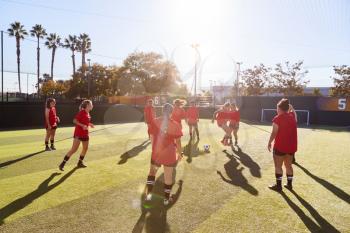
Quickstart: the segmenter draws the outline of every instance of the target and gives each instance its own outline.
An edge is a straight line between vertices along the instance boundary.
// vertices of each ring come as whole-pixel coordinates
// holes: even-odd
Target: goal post
[[[310,111],[308,110],[295,110],[299,124],[303,124],[304,122],[308,127],[309,125],[310,115]],[[270,121],[271,122],[273,117],[277,114],[276,111],[276,109],[268,109],[262,108],[261,111],[261,122],[266,122]]]

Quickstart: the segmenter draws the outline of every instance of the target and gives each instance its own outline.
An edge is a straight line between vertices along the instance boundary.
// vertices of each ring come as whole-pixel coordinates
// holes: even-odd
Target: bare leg
[[[293,166],[292,168],[293,157],[295,156],[287,154],[284,159],[284,163],[286,170],[287,179],[287,183],[286,187],[290,189],[292,189],[293,173]]]
[[[51,148],[52,150],[56,150],[56,148],[54,146],[54,141],[56,130],[57,129],[51,129],[50,136],[50,140]]]
[[[151,200],[151,193],[153,189],[155,182],[155,177],[159,168],[160,167],[154,166],[156,165],[151,164],[150,168],[149,173],[146,184],[147,184],[146,195],[146,200]]]
[[[78,167],[84,168],[87,166],[85,165],[84,165],[83,161],[88,149],[89,145],[89,141],[82,141],[82,150],[79,158]]]
[[[173,173],[174,167],[168,167],[164,166],[164,186],[165,204],[168,204],[168,202],[170,198],[171,191],[173,184]]]
[[[70,158],[78,149],[80,144],[80,140],[75,138],[73,140],[73,144],[69,152],[67,153],[59,167],[59,169],[63,171],[63,169],[65,165],[65,164]]]
[[[45,142],[46,150],[50,150],[48,145],[49,143],[50,136],[51,134],[51,130],[47,128],[46,131]]]
[[[284,158],[284,156],[279,156],[274,154],[273,156],[274,160],[275,170],[276,184],[272,186],[268,187],[271,189],[277,191],[281,191],[282,189],[282,185],[281,185],[283,173],[282,167]]]

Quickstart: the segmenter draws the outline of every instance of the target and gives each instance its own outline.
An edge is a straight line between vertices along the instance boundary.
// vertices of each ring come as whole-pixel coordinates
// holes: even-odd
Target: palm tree
[[[55,53],[57,48],[61,45],[60,42],[61,38],[55,33],[50,33],[48,37],[46,39],[45,45],[50,49],[52,49],[52,53],[51,68],[51,79],[53,79],[53,69]]]
[[[44,38],[47,34],[45,29],[40,24],[36,24],[36,25],[32,27],[32,30],[30,30],[31,36],[36,37],[37,39],[37,91],[39,97],[40,89],[39,83],[40,79],[40,39]]]
[[[75,65],[75,51],[78,50],[77,44],[78,46],[78,40],[77,36],[73,35],[74,36],[70,35],[64,41],[63,47],[70,49],[72,51],[72,55],[73,71],[73,75],[75,75],[76,66]]]
[[[16,52],[17,56],[17,60],[18,78],[19,91],[21,94],[21,85],[20,80],[21,82],[20,75],[20,40],[24,39],[24,36],[29,34],[27,32],[24,28],[24,24],[23,26],[20,22],[16,21],[17,22],[12,23],[8,29],[9,36],[14,37],[15,37],[16,41],[16,47],[17,51]]]
[[[91,39],[90,39],[88,34],[84,33],[82,34],[80,34],[78,40],[78,51],[82,53],[82,68],[85,72],[86,64],[85,57],[86,53],[90,52],[91,50]]]

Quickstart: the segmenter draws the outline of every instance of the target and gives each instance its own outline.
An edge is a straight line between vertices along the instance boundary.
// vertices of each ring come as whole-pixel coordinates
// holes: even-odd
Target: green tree
[[[42,89],[42,94],[46,96],[62,96],[66,90],[67,88],[65,82],[66,81],[58,81],[56,82],[52,80],[47,80],[49,81],[44,82],[41,89]]]
[[[313,91],[313,95],[316,96],[322,96],[322,94],[320,90],[320,88],[314,88]]]
[[[46,40],[45,45],[50,49],[52,49],[51,67],[51,77],[53,80],[53,75],[54,61],[56,50],[61,44],[60,42],[61,38],[55,33],[50,33]]]
[[[242,72],[242,84],[244,88],[246,95],[253,96],[261,95],[267,92],[268,91],[269,77],[270,68],[266,67],[262,64],[258,65],[260,66],[255,66],[252,68],[247,69]]]
[[[342,65],[344,66],[334,66],[334,69],[335,75],[333,78],[334,86],[331,90],[331,95],[335,97],[350,97],[350,66]]]
[[[276,91],[285,95],[289,96],[298,95],[302,95],[304,89],[309,81],[302,80],[309,71],[303,69],[303,60],[293,64],[291,64],[287,61],[284,66],[281,63],[277,64],[272,73],[271,76],[273,79],[273,86]]]
[[[121,88],[124,93],[140,94],[149,93],[163,93],[169,92],[171,87],[177,82],[180,81],[179,74],[176,66],[172,63],[164,59],[162,55],[152,52],[150,53],[136,52],[131,54],[125,59],[121,68],[121,77],[120,82]]]
[[[40,88],[39,84],[40,80],[40,39],[44,38],[47,34],[45,29],[39,24],[35,24],[30,31],[32,37],[36,37],[37,41],[37,90],[38,96],[40,93]]]
[[[9,36],[14,37],[15,37],[16,41],[16,49],[17,61],[17,65],[18,81],[19,91],[21,94],[21,87],[20,68],[20,41],[23,40],[26,35],[28,35],[27,31],[24,29],[24,25],[23,25],[19,22],[15,21],[17,22],[12,23],[8,29]]]
[[[73,35],[69,35],[64,41],[63,47],[71,50],[72,54],[71,56],[72,60],[73,70],[73,75],[74,75],[76,71],[75,58],[75,53],[78,49],[78,41],[77,36]]]

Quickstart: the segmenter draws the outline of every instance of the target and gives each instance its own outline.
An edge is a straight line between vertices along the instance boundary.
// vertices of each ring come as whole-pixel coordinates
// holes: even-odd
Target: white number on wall
[[[154,99],[155,104],[157,105],[161,104],[159,102],[159,97],[157,95]]]
[[[340,99],[338,101],[338,109],[341,110],[345,110],[346,108],[346,99],[344,98]]]

